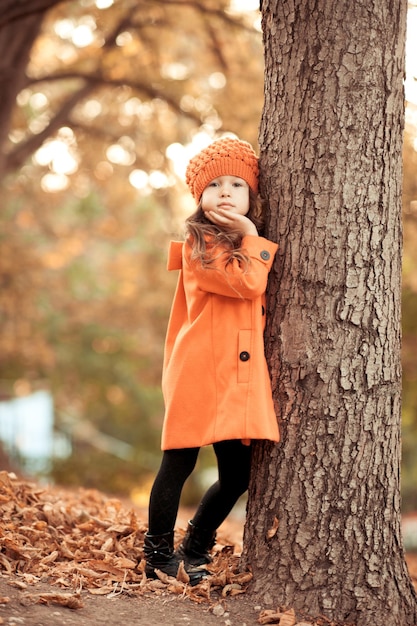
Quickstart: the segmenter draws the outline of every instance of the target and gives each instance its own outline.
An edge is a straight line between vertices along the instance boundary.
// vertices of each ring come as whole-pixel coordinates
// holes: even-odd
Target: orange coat
[[[171,242],[167,269],[180,271],[167,331],[162,380],[162,388],[166,407],[162,436],[162,449],[198,447],[229,439],[267,439],[279,442],[278,426],[273,404],[269,374],[264,354],[263,332],[265,325],[265,292],[269,273],[278,245],[264,238],[248,235],[243,238],[242,245],[252,261],[246,274],[235,260],[226,270],[221,260],[216,260],[215,268],[203,269],[198,261],[192,261],[190,245],[180,242]]]

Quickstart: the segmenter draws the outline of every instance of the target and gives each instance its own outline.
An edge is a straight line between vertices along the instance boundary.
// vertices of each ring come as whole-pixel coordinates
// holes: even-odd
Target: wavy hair
[[[243,235],[237,231],[223,229],[205,217],[200,200],[196,211],[185,222],[185,230],[186,240],[192,249],[191,259],[200,261],[202,267],[208,270],[219,257],[226,254],[225,267],[235,260],[247,270],[250,264],[250,258],[241,246]],[[249,187],[249,209],[246,215],[254,224],[261,235],[264,227],[264,208],[262,199]]]

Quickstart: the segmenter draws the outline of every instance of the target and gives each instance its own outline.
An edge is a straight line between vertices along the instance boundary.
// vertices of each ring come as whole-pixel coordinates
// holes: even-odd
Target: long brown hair
[[[214,261],[222,255],[226,255],[225,267],[235,259],[246,269],[250,266],[250,260],[245,250],[241,248],[242,240],[242,235],[239,231],[226,230],[213,223],[204,215],[200,201],[196,211],[185,221],[186,233],[186,240],[192,249],[191,260],[199,260],[203,268],[208,269]],[[254,224],[261,235],[264,225],[263,204],[262,199],[249,187],[249,209],[246,215]],[[218,254],[214,253],[217,247]]]

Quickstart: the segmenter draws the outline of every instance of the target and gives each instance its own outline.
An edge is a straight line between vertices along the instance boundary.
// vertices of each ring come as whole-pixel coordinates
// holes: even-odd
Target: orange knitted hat
[[[244,179],[256,194],[258,190],[258,178],[259,174],[258,159],[251,145],[244,141],[227,137],[215,141],[191,159],[186,170],[186,182],[198,203],[206,186],[214,179],[220,176],[236,176]]]

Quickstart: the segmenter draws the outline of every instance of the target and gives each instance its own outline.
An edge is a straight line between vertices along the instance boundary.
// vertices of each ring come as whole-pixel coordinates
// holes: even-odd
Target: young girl
[[[168,261],[168,270],[180,270],[166,338],[162,383],[166,409],[162,437],[163,459],[151,492],[149,507],[149,529],[145,537],[146,575],[156,577],[155,568],[175,577],[181,560],[193,585],[208,573],[203,566],[211,561],[209,553],[215,542],[216,530],[225,519],[238,499],[248,488],[252,439],[280,440],[273,405],[269,374],[264,354],[263,333],[265,325],[265,291],[269,272],[278,246],[258,234],[262,228],[262,207],[258,197],[258,160],[250,144],[236,139],[224,138],[214,142],[192,159],[187,168],[186,181],[198,205],[195,213],[186,220],[186,242],[171,242]],[[174,551],[174,529],[183,485],[195,467],[200,447],[213,444],[218,466],[218,479],[204,495],[179,549]]]

